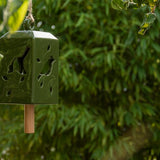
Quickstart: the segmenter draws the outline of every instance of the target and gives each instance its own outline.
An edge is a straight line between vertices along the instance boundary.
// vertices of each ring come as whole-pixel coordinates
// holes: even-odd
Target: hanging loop
[[[28,14],[25,19],[23,23],[23,26],[25,30],[33,30],[34,28],[34,22],[35,22],[34,18],[32,14],[32,0],[29,0],[28,13]]]

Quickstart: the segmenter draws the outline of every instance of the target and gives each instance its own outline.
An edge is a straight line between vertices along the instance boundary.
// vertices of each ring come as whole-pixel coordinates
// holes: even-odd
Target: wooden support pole
[[[30,104],[26,104],[24,107],[24,132],[30,134],[30,133],[34,133],[34,105]]]

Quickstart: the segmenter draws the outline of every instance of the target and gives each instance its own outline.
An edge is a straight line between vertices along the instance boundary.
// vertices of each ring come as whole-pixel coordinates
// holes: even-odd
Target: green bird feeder
[[[26,113],[25,125],[27,125],[26,123],[31,123],[33,122],[34,118],[34,111],[33,104],[58,104],[58,60],[59,46],[58,39],[51,34],[47,32],[31,31],[18,31],[13,34],[6,33],[5,35],[0,38],[0,99],[0,103],[5,104],[26,104],[25,109]],[[34,132],[34,127],[32,123],[32,130],[24,132]],[[30,126],[27,127],[30,128]]]

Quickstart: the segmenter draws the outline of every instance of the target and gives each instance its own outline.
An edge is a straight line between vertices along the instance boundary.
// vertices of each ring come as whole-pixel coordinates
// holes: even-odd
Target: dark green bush
[[[8,159],[17,160],[32,159],[37,160],[41,159],[50,160],[100,160],[104,157],[111,156],[115,156],[127,152],[129,158],[134,153],[132,159],[139,160],[151,158],[160,158],[159,138],[160,136],[159,113],[160,87],[160,49],[159,44],[160,38],[160,15],[157,11],[158,19],[146,35],[142,37],[137,34],[138,28],[143,18],[143,10],[132,10],[128,12],[119,12],[111,8],[109,0],[102,0],[96,1],[90,0],[86,1],[82,0],[47,0],[43,1],[39,0],[35,0],[33,8],[35,18],[38,24],[37,29],[51,32],[59,38],[60,42],[59,85],[60,96],[59,101],[59,105],[51,106],[40,105],[36,107],[36,132],[32,135],[25,135],[23,132],[23,108],[18,106],[1,106],[0,131],[0,148],[2,157]],[[133,132],[142,145],[137,144],[134,137],[130,134],[130,140],[127,141],[128,134],[138,127],[141,128]],[[130,141],[136,147],[130,147]],[[150,142],[146,144],[146,139]]]

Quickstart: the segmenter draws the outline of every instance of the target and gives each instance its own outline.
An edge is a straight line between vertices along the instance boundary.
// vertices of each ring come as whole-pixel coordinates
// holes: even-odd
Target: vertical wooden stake
[[[26,133],[30,133],[28,134],[33,133],[34,133],[34,105],[30,104],[26,104],[24,107],[24,132]]]

